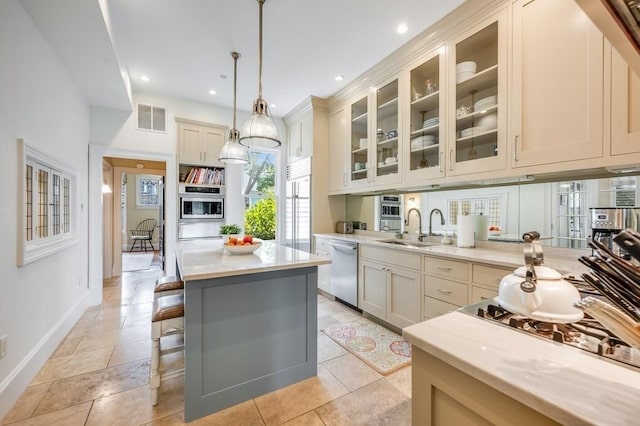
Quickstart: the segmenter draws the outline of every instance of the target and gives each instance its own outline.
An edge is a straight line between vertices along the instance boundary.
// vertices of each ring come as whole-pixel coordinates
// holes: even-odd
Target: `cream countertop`
[[[329,257],[312,254],[280,245],[270,241],[263,242],[261,247],[252,254],[240,255],[233,255],[224,250],[222,239],[208,239],[200,240],[183,241],[176,244],[176,257],[180,273],[184,281],[188,281],[281,270],[308,267],[332,263]]]
[[[442,245],[438,243],[440,236],[430,240],[434,245],[422,247],[413,247],[389,244],[380,241],[394,239],[395,234],[391,233],[371,233],[340,234],[336,233],[314,234],[319,237],[334,238],[391,249],[408,251],[428,255],[467,261],[490,264],[501,267],[514,268],[524,265],[523,244],[492,242],[479,242],[479,246],[475,248],[460,248],[453,245]],[[544,255],[544,264],[564,274],[574,274],[578,276],[588,269],[577,260],[581,256],[591,251],[568,249],[561,249],[549,247],[543,247]]]
[[[442,316],[404,328],[403,333],[404,338],[417,347],[509,396],[563,424],[582,424],[627,425],[638,424],[640,410],[640,370],[599,358],[582,350],[532,336],[459,312],[453,312]]]

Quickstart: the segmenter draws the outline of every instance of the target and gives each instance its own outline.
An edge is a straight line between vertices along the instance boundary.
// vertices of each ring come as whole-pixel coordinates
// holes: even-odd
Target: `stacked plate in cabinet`
[[[434,117],[424,121],[423,126],[423,128],[425,128],[437,125],[439,124],[439,117]]]
[[[411,150],[417,150],[433,145],[437,143],[437,138],[433,135],[422,135],[411,140]]]

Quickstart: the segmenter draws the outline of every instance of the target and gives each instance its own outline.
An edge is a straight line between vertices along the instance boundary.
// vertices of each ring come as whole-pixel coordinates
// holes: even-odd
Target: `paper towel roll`
[[[475,247],[474,228],[475,221],[473,216],[469,215],[457,215],[457,224],[458,228],[457,235],[457,247]]]
[[[488,216],[482,215],[474,215],[475,223],[475,239],[484,241],[488,240]]]

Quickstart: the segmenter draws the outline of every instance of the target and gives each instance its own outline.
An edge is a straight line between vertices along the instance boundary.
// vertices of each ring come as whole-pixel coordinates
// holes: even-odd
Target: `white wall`
[[[88,177],[87,160],[90,116],[89,107],[66,71],[17,0],[2,0],[0,4],[0,141],[2,152],[0,158],[0,197],[0,269],[2,276],[0,283],[0,335],[8,335],[8,355],[0,361],[0,418],[4,415],[66,334],[86,307],[88,294],[87,283],[87,181]],[[73,166],[78,174],[79,234],[78,243],[60,252],[19,268],[16,265],[16,240],[23,235],[17,230],[16,179],[23,176],[17,169],[17,138],[24,138],[27,142]]]

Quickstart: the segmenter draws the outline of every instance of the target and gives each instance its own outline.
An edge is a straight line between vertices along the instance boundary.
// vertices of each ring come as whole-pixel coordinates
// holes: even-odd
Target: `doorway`
[[[125,273],[153,270],[164,270],[165,234],[164,220],[165,216],[164,183],[167,167],[167,162],[106,156],[103,159],[103,182],[107,183],[111,182],[111,188],[103,187],[103,279],[118,277]]]

